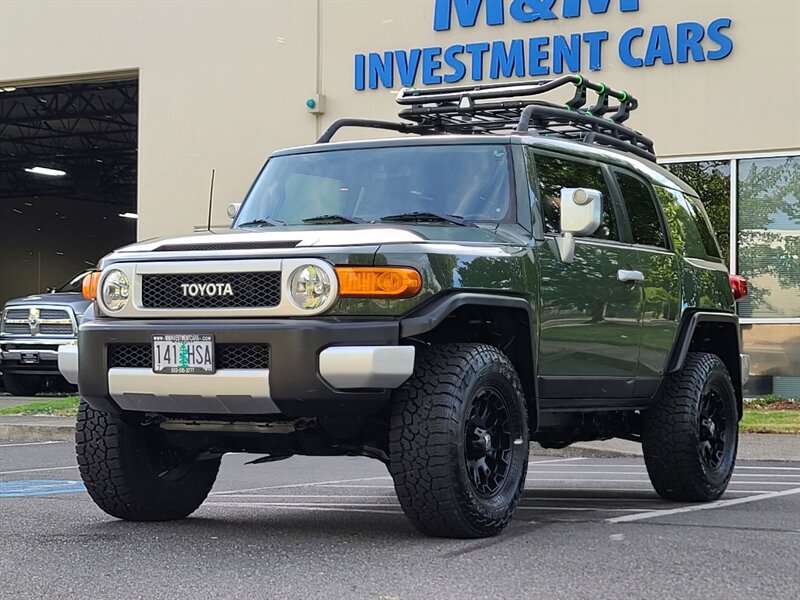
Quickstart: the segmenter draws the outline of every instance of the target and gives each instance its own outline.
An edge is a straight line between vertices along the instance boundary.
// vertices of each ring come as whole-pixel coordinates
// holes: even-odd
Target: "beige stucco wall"
[[[660,156],[716,154],[800,149],[800,0],[642,0],[639,12],[620,13],[614,0],[606,15],[592,15],[585,9],[582,18],[522,24],[509,19],[502,27],[478,26],[441,32],[432,30],[434,0],[347,0],[175,1],[41,2],[33,0],[0,0],[0,86],[57,80],[89,73],[137,71],[140,79],[139,237],[185,232],[204,222],[211,169],[216,169],[214,223],[225,223],[224,205],[241,198],[265,157],[275,148],[312,142],[318,132],[341,115],[391,119],[397,112],[391,93],[384,89],[356,92],[353,88],[353,55],[358,53],[600,30],[610,31],[601,72],[589,75],[638,95],[641,105],[630,124],[654,138]],[[616,55],[616,39],[629,27],[695,21],[705,25],[720,17],[732,18],[733,53],[724,60],[634,69],[621,65]],[[326,113],[319,117],[308,113],[303,102],[318,91],[327,97]]]

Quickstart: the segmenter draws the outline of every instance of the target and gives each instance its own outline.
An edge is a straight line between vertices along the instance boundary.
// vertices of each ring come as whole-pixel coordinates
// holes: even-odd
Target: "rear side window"
[[[654,198],[650,188],[645,182],[635,177],[616,171],[616,177],[629,218],[634,244],[645,245],[666,248],[666,237],[660,215],[656,207]]]
[[[600,191],[603,195],[603,217],[601,225],[590,237],[598,239],[619,240],[618,228],[612,200],[601,167],[587,163],[536,154],[535,160],[544,224],[544,233],[560,234],[560,196],[562,188],[590,188]]]
[[[708,217],[698,198],[687,195],[688,200],[692,210],[691,210],[707,254],[709,257],[721,258],[721,254],[717,240],[714,234]]]

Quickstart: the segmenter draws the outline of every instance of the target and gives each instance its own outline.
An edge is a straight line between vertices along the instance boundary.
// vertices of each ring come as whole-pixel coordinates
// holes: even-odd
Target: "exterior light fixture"
[[[119,213],[118,216],[123,218],[134,219],[138,219],[138,214],[136,213],[127,212],[123,213]]]
[[[48,176],[57,177],[65,176],[67,172],[63,170],[37,166],[30,168],[25,168],[24,171],[29,173]]]

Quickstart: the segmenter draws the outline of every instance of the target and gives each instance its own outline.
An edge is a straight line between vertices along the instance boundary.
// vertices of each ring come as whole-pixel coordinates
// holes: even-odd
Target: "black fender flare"
[[[458,309],[467,306],[495,308],[504,308],[524,311],[528,318],[531,365],[530,397],[527,398],[529,421],[538,425],[539,421],[538,392],[538,380],[536,376],[538,369],[538,324],[535,312],[529,300],[519,296],[463,291],[465,292],[453,292],[438,296],[418,307],[400,320],[400,339],[410,339],[423,335],[433,330]]]

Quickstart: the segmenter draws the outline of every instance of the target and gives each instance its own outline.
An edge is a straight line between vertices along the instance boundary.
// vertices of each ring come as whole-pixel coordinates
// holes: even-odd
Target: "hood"
[[[83,298],[82,294],[78,293],[53,293],[51,294],[35,294],[7,301],[6,307],[24,305],[67,305],[71,307],[76,314],[82,314],[91,303]]]
[[[159,238],[143,241],[120,248],[115,252],[189,251],[216,250],[296,248],[399,244],[420,243],[499,244],[519,245],[520,241],[496,227],[466,227],[446,224],[436,225],[411,223],[407,224],[359,224],[315,226],[283,226],[249,230],[232,230],[220,233],[205,232],[183,237]]]

